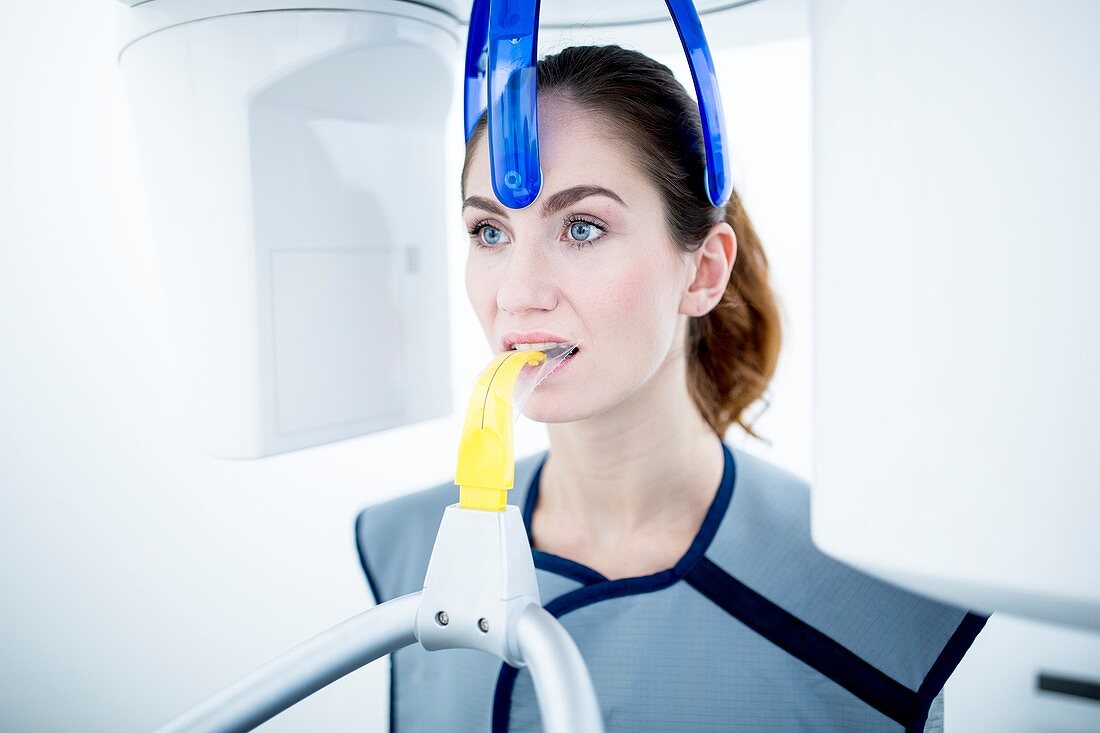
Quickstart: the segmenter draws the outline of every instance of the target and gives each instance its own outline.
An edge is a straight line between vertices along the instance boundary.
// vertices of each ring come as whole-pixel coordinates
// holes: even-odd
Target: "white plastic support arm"
[[[423,591],[396,598],[353,617],[294,648],[164,726],[155,733],[245,733],[332,682],[378,658],[418,640],[425,649],[469,648],[488,652],[518,668],[530,669],[546,733],[603,733],[604,726],[591,678],[578,648],[563,626],[540,605],[536,576],[526,530],[517,507],[509,506],[502,512],[463,509],[456,504],[446,508],[429,564]]]
[[[376,659],[415,642],[414,621],[421,594],[417,592],[396,598],[354,616],[286,652],[158,729],[155,733],[245,733],[322,688]]]
[[[517,507],[509,505],[502,512],[465,509],[456,504],[446,507],[429,563],[416,622],[418,640],[425,649],[467,648],[485,651],[518,668],[528,667],[532,676],[546,733],[602,733],[603,722],[589,672],[575,643],[560,623],[540,605],[537,581],[525,525]]]
[[[519,616],[514,631],[522,659],[532,676],[544,729],[548,733],[562,733],[570,731],[602,733],[604,726],[593,684],[579,649],[559,621],[540,605],[530,604]]]

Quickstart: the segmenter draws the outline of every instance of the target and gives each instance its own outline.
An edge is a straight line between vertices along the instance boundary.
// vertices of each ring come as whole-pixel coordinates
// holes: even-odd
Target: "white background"
[[[352,529],[358,508],[450,478],[469,384],[490,354],[465,300],[461,275],[466,241],[458,210],[458,173],[461,163],[460,97],[455,100],[447,175],[454,182],[449,242],[455,410],[451,417],[262,460],[235,462],[202,456],[188,438],[161,297],[132,132],[116,62],[112,1],[0,0],[0,450],[0,649],[0,731],[141,731],[150,729],[292,645],[366,607],[371,601],[356,558]],[[757,425],[771,446],[731,434],[728,440],[810,479],[810,139],[809,40],[777,37],[772,43],[716,54],[734,149],[735,180],[766,246],[785,314],[785,345],[769,408]],[[1088,704],[1036,701],[1029,664],[1044,653],[1100,658],[1100,644],[1090,635],[995,617],[948,689],[948,730],[1074,730],[1070,714],[1090,715]],[[386,674],[381,661],[322,691],[262,728],[271,731],[383,731]],[[529,453],[546,446],[542,427],[521,421],[516,452]],[[546,52],[564,44],[544,33]],[[715,47],[723,43],[720,29],[710,36]]]

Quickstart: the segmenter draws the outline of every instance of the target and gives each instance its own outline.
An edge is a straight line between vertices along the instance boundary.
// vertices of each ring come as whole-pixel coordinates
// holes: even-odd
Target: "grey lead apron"
[[[724,444],[725,464],[722,482],[692,546],[673,568],[647,576],[612,580],[579,563],[537,550],[533,553],[542,604],[568,629],[586,660],[595,685],[608,733],[662,731],[942,731],[942,687],[986,622],[985,617],[908,592],[864,574],[824,555],[810,542],[809,487],[805,481],[753,455]],[[542,730],[530,674],[473,649],[429,652],[414,644],[391,656],[391,730],[403,733],[424,731],[533,732]],[[458,501],[458,487],[449,483],[367,508],[356,520],[356,537],[362,566],[378,603],[421,589],[443,508]],[[521,507],[529,527],[546,452],[517,461],[515,486],[508,501]]]

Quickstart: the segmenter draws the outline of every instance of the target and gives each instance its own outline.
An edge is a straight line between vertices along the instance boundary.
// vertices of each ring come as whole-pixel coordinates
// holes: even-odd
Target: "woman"
[[[463,213],[471,239],[465,280],[470,301],[496,354],[522,343],[580,341],[580,351],[531,395],[524,414],[549,425],[550,452],[519,461],[510,501],[524,509],[543,603],[570,631],[589,664],[608,731],[942,730],[941,688],[984,623],[982,618],[881,583],[820,554],[809,539],[808,485],[775,466],[724,444],[721,438],[733,423],[755,436],[743,413],[763,394],[776,367],[781,326],[763,249],[735,192],[724,208],[712,207],[704,189],[704,158],[697,107],[666,67],[637,52],[611,47],[573,47],[538,63],[539,135],[543,182],[541,198],[525,210],[506,210],[492,193],[484,117],[469,141],[463,175]],[[431,654],[411,646],[393,655],[391,725],[395,730],[541,731],[530,676],[477,651],[451,650]],[[453,483],[368,509],[356,524],[361,561],[378,602],[420,589],[441,513],[457,496]]]

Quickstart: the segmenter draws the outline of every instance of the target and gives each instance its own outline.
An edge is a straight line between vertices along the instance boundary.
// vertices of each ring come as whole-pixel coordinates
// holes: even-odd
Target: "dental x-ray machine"
[[[1095,416],[1100,413],[1100,316],[1094,302],[1100,186],[1100,55],[1093,37],[1096,9],[1055,3],[771,0],[699,1],[698,13],[730,28],[744,5],[777,9],[764,38],[780,27],[812,37],[814,160],[814,540],[828,553],[889,581],[960,604],[1100,630],[1100,581]],[[450,412],[449,374],[438,355],[447,338],[443,153],[444,124],[466,25],[465,133],[487,106],[493,190],[510,207],[530,205],[540,189],[535,82],[539,3],[526,0],[351,0],[305,3],[282,0],[121,0],[119,56],[139,143],[174,339],[196,434],[212,455],[251,459],[383,430]],[[512,391],[523,370],[546,369],[553,356],[511,354],[478,383],[468,414],[497,433],[464,432],[459,464],[460,502],[446,511],[423,592],[378,606],[297,648],[163,730],[247,730],[329,682],[402,645],[471,646],[532,669],[543,717],[549,730],[600,730],[598,707],[579,652],[557,622],[539,607],[529,549],[519,517],[501,499],[510,484]],[[713,65],[695,8],[689,0],[666,0],[692,73],[704,127],[708,194],[716,204],[730,195],[729,152]],[[627,40],[668,20],[658,2],[555,0],[546,4],[543,26],[593,26]],[[419,237],[407,239],[398,223],[417,220]],[[471,601],[469,582],[488,591]]]

